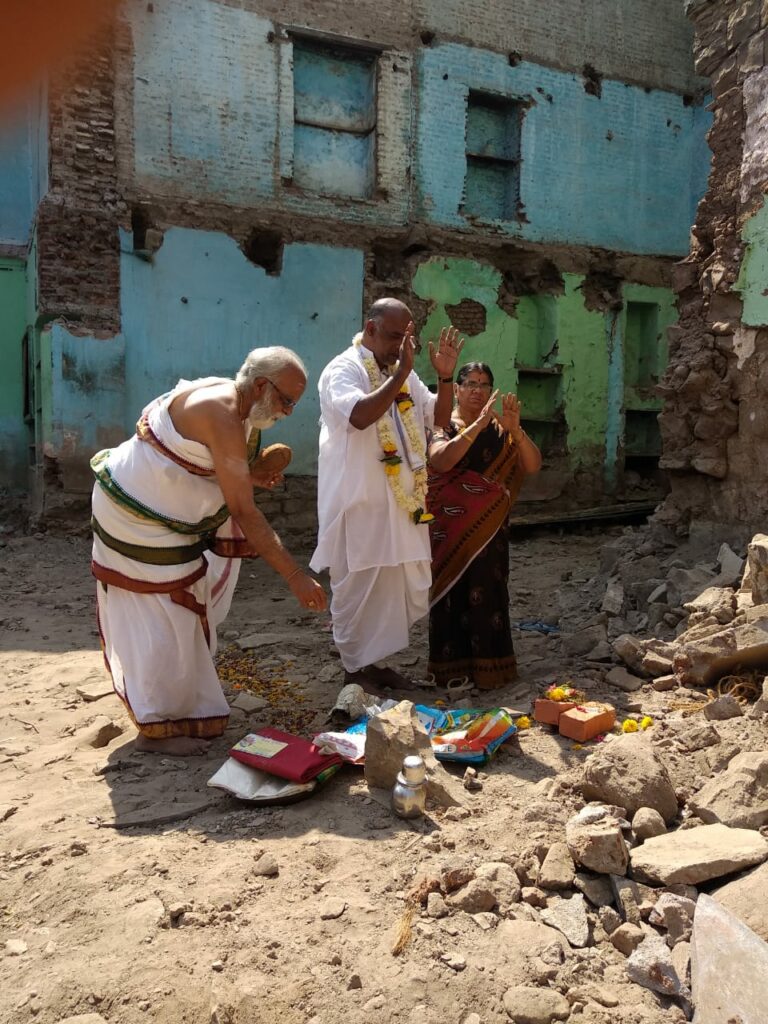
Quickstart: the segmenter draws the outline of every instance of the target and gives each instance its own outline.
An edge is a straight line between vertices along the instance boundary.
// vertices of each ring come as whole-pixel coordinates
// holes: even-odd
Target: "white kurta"
[[[330,569],[332,594],[331,611],[335,638],[345,669],[355,671],[392,654],[408,645],[408,631],[413,622],[427,614],[429,586],[431,582],[429,533],[427,526],[414,524],[408,512],[397,506],[381,461],[381,449],[375,424],[361,431],[348,422],[355,405],[372,390],[362,358],[372,358],[372,353],[363,347],[352,346],[329,363],[319,379],[321,414],[318,477],[318,543],[310,564],[312,570]],[[412,371],[407,382],[414,405],[413,414],[423,434],[433,427],[435,397]],[[402,459],[400,480],[406,493],[412,489],[413,480],[406,443],[398,436],[398,449]]]

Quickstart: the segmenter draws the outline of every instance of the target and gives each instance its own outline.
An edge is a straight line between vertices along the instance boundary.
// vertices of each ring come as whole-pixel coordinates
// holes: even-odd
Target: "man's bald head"
[[[396,362],[403,339],[413,321],[413,316],[409,308],[400,300],[390,297],[384,297],[373,303],[368,312],[364,329],[364,345],[372,351],[381,366],[391,366]]]
[[[366,320],[377,320],[388,313],[403,314],[407,315],[409,321],[413,320],[411,312],[407,306],[401,301],[392,297],[385,297],[377,300],[373,303],[368,312]]]

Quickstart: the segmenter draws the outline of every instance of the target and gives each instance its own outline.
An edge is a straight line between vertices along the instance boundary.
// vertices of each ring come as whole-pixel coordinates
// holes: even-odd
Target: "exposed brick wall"
[[[119,330],[119,256],[118,219],[123,210],[117,185],[114,136],[114,67],[111,31],[106,37],[96,38],[87,50],[53,77],[50,86],[49,135],[49,191],[40,206],[37,223],[39,313],[46,317],[62,315],[96,329]]]
[[[764,528],[768,505],[768,485],[756,462],[768,439],[768,418],[764,413],[768,376],[768,329],[742,324],[742,301],[736,285],[744,251],[742,229],[768,185],[768,161],[763,147],[743,149],[745,122],[750,112],[744,100],[765,63],[765,44],[768,33],[768,8],[758,0],[715,2],[708,0],[690,5],[696,32],[696,69],[711,78],[715,119],[707,140],[714,154],[708,189],[698,208],[689,257],[675,268],[674,280],[680,313],[679,323],[670,330],[670,365],[660,387],[666,403],[660,419],[664,448],[661,466],[671,472],[671,495],[659,516],[682,531],[712,522],[722,534],[737,538]],[[765,102],[758,92],[753,102]]]
[[[420,31],[429,30],[435,32],[439,41],[451,39],[511,55],[512,60],[524,59],[579,72],[589,65],[606,77],[682,92],[693,91],[697,86],[691,56],[692,31],[684,15],[683,0],[521,0],[414,0],[415,16]]]
[[[256,504],[279,535],[285,539],[302,538],[315,538],[317,531],[317,478],[307,476],[288,476],[282,485],[272,491],[257,491]]]

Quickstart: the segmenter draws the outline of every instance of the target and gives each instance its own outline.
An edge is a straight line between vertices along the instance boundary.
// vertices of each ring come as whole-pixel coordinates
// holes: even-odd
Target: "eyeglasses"
[[[298,399],[292,399],[288,396],[269,378],[264,378],[270,383],[277,393],[285,410],[290,410],[296,406]]]
[[[469,391],[476,391],[484,393],[490,393],[492,388],[491,383],[484,383],[469,381],[461,383],[459,386],[464,388]]]

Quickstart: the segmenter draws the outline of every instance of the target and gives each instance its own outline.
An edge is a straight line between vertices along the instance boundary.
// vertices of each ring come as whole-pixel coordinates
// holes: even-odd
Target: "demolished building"
[[[451,322],[467,337],[466,357],[490,362],[502,389],[520,393],[526,428],[542,447],[546,464],[522,499],[567,510],[635,501],[650,510],[660,496],[657,383],[667,364],[666,328],[677,319],[671,283],[673,265],[689,251],[689,228],[708,173],[706,83],[693,69],[690,26],[677,0],[643,0],[628,8],[604,0],[577,4],[414,2],[394,5],[210,0],[125,0],[110,32],[54,75],[5,128],[0,169],[3,310],[0,334],[7,370],[1,393],[3,476],[49,514],[88,493],[90,454],[126,436],[144,403],[183,376],[233,373],[248,347],[277,342],[297,348],[315,379],[324,363],[349,342],[370,300],[392,293],[412,304],[423,342]],[[314,521],[306,498],[315,470],[317,395],[311,385],[295,416],[279,429],[296,453],[286,492],[267,498],[298,527]],[[665,466],[672,468],[670,412]],[[433,376],[423,353],[419,365],[428,384]]]

